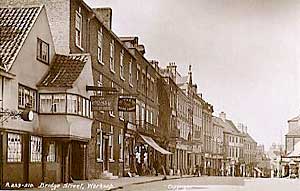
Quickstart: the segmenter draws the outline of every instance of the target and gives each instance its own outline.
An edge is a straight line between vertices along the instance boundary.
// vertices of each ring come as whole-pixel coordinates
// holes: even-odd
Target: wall
[[[64,54],[68,54],[70,51],[69,47],[70,33],[70,0],[1,0],[0,5],[5,5],[5,6],[9,5],[11,6],[15,5],[19,6],[30,5],[40,5],[44,4],[46,7],[47,14],[51,31],[53,38],[56,50],[57,53]]]

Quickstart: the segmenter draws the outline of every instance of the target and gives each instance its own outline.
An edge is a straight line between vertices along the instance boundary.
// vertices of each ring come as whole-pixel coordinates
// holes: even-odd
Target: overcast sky
[[[120,36],[138,36],[141,43],[146,46],[146,58],[158,60],[161,66],[165,66],[170,62],[177,62],[179,73],[186,74],[188,69],[188,65],[192,64],[193,76],[193,82],[198,84],[199,92],[203,93],[205,99],[213,105],[215,110],[214,115],[218,115],[220,111],[225,111],[228,118],[236,122],[244,122],[248,127],[248,131],[260,144],[264,144],[268,148],[273,142],[284,143],[284,136],[288,128],[287,120],[299,114],[299,105],[300,43],[300,1],[290,0],[166,0],[85,0],[92,7],[111,7],[113,11],[113,31]]]

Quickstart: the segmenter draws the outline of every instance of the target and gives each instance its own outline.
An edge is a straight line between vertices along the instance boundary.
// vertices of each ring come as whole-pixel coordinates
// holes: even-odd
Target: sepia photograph
[[[53,191],[123,191],[267,191],[297,190],[300,186],[300,0],[61,0],[0,0],[0,190]]]

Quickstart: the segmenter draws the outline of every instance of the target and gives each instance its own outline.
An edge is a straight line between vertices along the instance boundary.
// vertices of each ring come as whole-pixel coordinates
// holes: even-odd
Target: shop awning
[[[146,143],[147,143],[156,150],[162,154],[167,155],[172,154],[172,153],[159,146],[152,138],[147,136],[141,135],[140,135]]]
[[[257,172],[262,173],[262,171],[258,168],[256,167],[254,168]]]

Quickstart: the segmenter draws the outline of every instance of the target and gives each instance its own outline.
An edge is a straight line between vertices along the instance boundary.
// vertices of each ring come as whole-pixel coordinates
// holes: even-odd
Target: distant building
[[[244,136],[243,146],[244,144],[243,152],[244,156],[243,156],[245,163],[245,170],[243,176],[254,176],[254,170],[257,164],[256,159],[257,143],[248,132],[247,130],[247,126],[241,123],[238,124],[238,129],[241,131]]]
[[[298,116],[293,118],[289,120],[288,121],[288,132],[285,136],[285,146],[286,154],[287,154],[291,153],[294,149],[295,145],[300,141],[300,115]]]
[[[227,173],[225,174],[232,176],[241,176],[244,174],[245,170],[244,166],[245,164],[244,156],[243,152],[244,146],[244,137],[246,137],[242,134],[231,120],[226,119],[226,113],[222,112],[221,112],[219,116],[222,120],[224,123],[224,153],[226,157],[226,164],[225,168]]]
[[[278,144],[273,143],[269,150],[267,151],[267,155],[269,159],[270,157],[271,173],[271,177],[280,177],[280,173],[282,169],[281,166],[281,160],[283,155],[284,157],[284,145]]]

